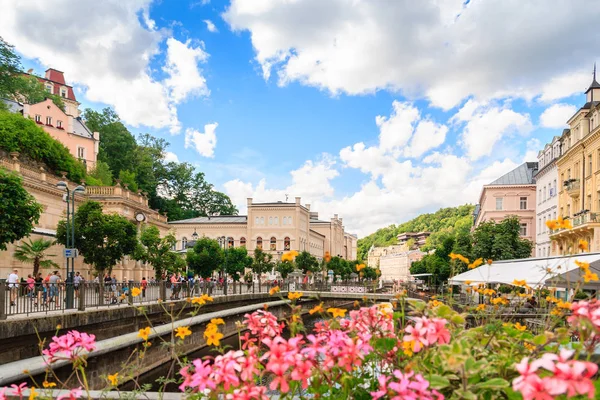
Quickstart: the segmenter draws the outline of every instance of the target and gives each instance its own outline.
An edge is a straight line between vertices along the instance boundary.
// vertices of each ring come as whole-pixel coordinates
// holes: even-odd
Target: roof
[[[87,127],[81,118],[82,117],[78,117],[73,119],[73,132],[71,133],[84,137],[89,138],[93,138],[93,134]]]
[[[77,102],[72,86],[66,84],[63,72],[53,69],[47,69],[45,77],[41,77],[31,74],[27,73],[26,75],[32,76],[38,79],[41,83],[49,82],[53,83],[52,88],[52,94],[62,97],[60,94],[60,88],[64,86],[67,88],[67,93],[66,98]]]
[[[199,217],[182,220],[176,221],[170,221],[169,224],[205,224],[231,223],[247,223],[247,216],[233,215],[223,215],[221,216]]]
[[[45,71],[46,73],[46,77],[47,79],[61,84],[64,85],[66,84],[64,77],[64,73],[55,69],[50,68]]]
[[[513,170],[502,176],[489,184],[490,185],[526,185],[535,184],[534,175],[537,170],[538,166],[538,162],[527,162],[522,164]]]
[[[273,205],[282,206],[295,206],[296,204],[297,203],[292,203],[279,201],[277,202],[272,202],[256,203],[252,203],[252,206],[261,205],[267,205],[271,206]]]
[[[19,113],[23,111],[23,105],[20,103],[12,100],[4,99],[0,99],[0,102],[4,103],[7,107],[9,112],[15,113]]]
[[[474,283],[491,283],[512,284],[514,280],[525,280],[528,285],[534,287],[546,285],[547,286],[561,286],[559,281],[564,283],[566,274],[578,274],[580,269],[575,263],[576,260],[591,263],[595,263],[600,266],[600,253],[587,253],[575,255],[558,257],[518,259],[517,260],[495,261],[491,265],[485,264],[477,268],[455,276],[449,279],[449,284],[461,284],[468,280]],[[596,282],[595,285],[600,285],[600,282]]]

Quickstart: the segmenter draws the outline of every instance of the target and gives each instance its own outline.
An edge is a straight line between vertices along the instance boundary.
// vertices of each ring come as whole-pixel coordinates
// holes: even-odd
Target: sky
[[[593,63],[600,60],[598,53],[600,2],[573,0],[509,0],[22,0],[0,0],[0,35],[21,54],[23,67],[41,74],[49,67],[64,71],[67,82],[73,85],[82,109],[112,107],[134,134],[147,132],[170,142],[168,159],[191,162],[220,190],[229,195],[243,215],[247,196],[259,201],[283,201],[299,196],[324,220],[338,213],[348,231],[363,236],[385,226],[401,223],[422,213],[478,201],[483,186],[525,161],[536,161],[538,151],[566,126],[566,122],[584,102],[584,92],[591,82]]]

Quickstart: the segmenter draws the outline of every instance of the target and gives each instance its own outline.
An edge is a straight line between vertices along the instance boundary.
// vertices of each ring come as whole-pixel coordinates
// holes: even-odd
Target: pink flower
[[[428,346],[429,342],[427,339],[428,330],[426,326],[424,326],[423,320],[427,318],[415,318],[416,322],[414,326],[409,324],[405,329],[405,333],[409,334],[404,336],[403,340],[407,342],[413,342],[413,352],[417,353],[424,347]]]
[[[304,360],[299,360],[295,365],[292,371],[291,376],[292,380],[302,382],[302,388],[305,389],[308,387],[308,381],[312,374],[312,370],[313,366],[312,362]]]
[[[263,310],[258,310],[251,314],[246,314],[244,317],[246,318],[245,323],[248,328],[253,335],[258,335],[261,340],[265,338],[271,338],[280,335],[282,331],[282,327],[275,316],[270,312]]]
[[[217,385],[223,384],[225,390],[229,390],[230,386],[236,387],[240,385],[240,380],[238,374],[241,370],[241,363],[244,363],[245,359],[243,351],[239,350],[237,351],[230,351],[222,355],[216,356],[213,366],[213,372],[211,375]]]
[[[27,384],[24,382],[18,385],[12,383],[11,388],[13,388],[13,395],[17,396],[22,397],[24,393],[24,391],[28,389]]]
[[[379,386],[377,391],[373,392],[370,393],[372,397],[373,400],[376,400],[387,395],[388,390],[387,389],[387,385],[388,377],[384,375],[379,375],[378,380]]]
[[[76,331],[71,331],[59,337],[55,336],[53,337],[48,349],[43,350],[43,354],[48,358],[48,362],[52,363],[60,359],[64,359],[73,360],[77,358],[82,350],[91,351],[95,349],[95,335],[90,335]]]
[[[238,389],[235,389],[231,394],[227,394],[225,398],[229,400],[268,400],[266,393],[266,387],[261,387],[248,383],[248,384]]]
[[[429,389],[430,383],[420,375],[415,375],[413,371],[405,374],[398,370],[394,370],[391,377],[381,376],[378,378],[379,384],[379,389],[375,392],[371,392],[372,399],[376,400],[389,394],[391,399],[402,400],[443,400],[444,396],[434,390]]]
[[[69,393],[67,394],[58,396],[56,400],[73,400],[77,399],[81,397],[83,392],[82,393],[81,386],[77,388],[71,389]]]
[[[184,377],[184,381],[179,387],[181,391],[185,391],[185,389],[189,387],[195,392],[202,392],[208,388],[214,390],[216,386],[215,382],[211,379],[211,374],[213,370],[208,360],[203,361],[199,359],[197,359],[192,362],[194,368],[192,373],[190,370],[191,366],[186,366],[180,370],[180,374]]]
[[[427,325],[427,340],[431,346],[433,343],[446,344],[450,342],[450,331],[445,327],[448,321],[444,319],[440,318],[433,318]]]

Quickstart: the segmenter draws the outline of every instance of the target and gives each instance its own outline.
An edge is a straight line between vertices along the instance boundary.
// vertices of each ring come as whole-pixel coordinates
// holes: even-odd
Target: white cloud
[[[168,163],[169,162],[174,162],[178,163],[180,162],[178,157],[175,153],[171,152],[165,152],[164,161]]]
[[[544,111],[540,116],[540,125],[544,127],[551,128],[566,128],[568,119],[572,117],[575,113],[577,111],[577,107],[573,105],[559,103],[551,106],[544,110]]]
[[[538,155],[539,151],[543,149],[543,146],[540,140],[536,138],[532,138],[527,142],[526,147],[526,152],[523,157],[523,162],[534,162],[538,160]]]
[[[416,123],[420,119],[420,114],[418,109],[408,102],[404,102],[394,101],[392,105],[393,107],[393,112],[390,117],[380,116],[376,116],[376,123],[380,131],[379,139],[380,143],[380,147],[384,150],[391,150],[405,145],[411,137]]]
[[[207,30],[212,33],[217,33],[218,31],[218,30],[214,23],[210,20],[207,19],[202,21],[207,25]]]
[[[216,129],[218,126],[218,122],[204,125],[204,133],[198,131],[190,128],[186,129],[185,136],[185,148],[193,148],[201,155],[208,158],[214,158],[214,151],[217,142]]]
[[[222,16],[234,31],[249,31],[256,58],[267,80],[275,72],[281,85],[295,81],[333,93],[364,94],[387,89],[398,91],[409,97],[427,97],[434,105],[449,109],[471,95],[483,101],[504,96],[531,98],[539,94],[544,99],[554,99],[574,93],[574,80],[551,86],[566,74],[578,74],[582,68],[589,68],[596,57],[589,49],[589,43],[600,42],[600,31],[595,27],[600,13],[600,3],[578,0],[556,3],[549,8],[544,0],[529,1],[525,8],[521,0],[470,1],[467,6],[463,0],[392,1],[382,8],[378,2],[359,0],[335,0],[325,1],[233,0]],[[576,62],[568,55],[578,54]]]
[[[184,43],[172,38],[166,40],[167,46],[166,66],[162,69],[170,76],[164,82],[166,86],[171,90],[171,97],[175,103],[179,103],[191,95],[198,96],[208,96],[210,92],[207,87],[206,80],[201,74],[198,64],[206,61],[209,55],[201,48],[202,43],[194,48],[190,39]]]
[[[445,141],[448,130],[447,126],[428,120],[423,120],[418,124],[409,146],[406,150],[405,155],[412,157],[419,157],[429,150],[437,147],[444,143]]]
[[[167,81],[160,81],[152,77],[150,69],[150,60],[160,54],[160,44],[169,32],[158,30],[149,15],[150,0],[133,0],[129,1],[111,0],[100,1],[86,0],[62,0],[57,3],[38,0],[19,2],[0,0],[0,24],[3,38],[17,48],[25,57],[38,59],[43,65],[63,71],[68,82],[80,85],[89,101],[112,105],[123,121],[135,127],[169,128],[173,134],[179,131],[180,125],[177,115],[177,105],[186,95],[209,94],[203,81],[204,89],[199,89],[199,71],[191,68],[191,58],[199,62],[201,49],[188,46],[171,38],[167,40],[167,57],[170,61]],[[192,84],[188,91],[179,83],[189,78]]]

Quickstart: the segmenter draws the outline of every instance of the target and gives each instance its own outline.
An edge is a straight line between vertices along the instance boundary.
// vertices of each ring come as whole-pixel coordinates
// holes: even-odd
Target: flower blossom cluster
[[[596,299],[589,301],[584,301],[574,302],[570,307],[572,314],[568,319],[569,324],[578,327],[583,335],[583,337],[591,342],[595,342],[600,341],[600,302]]]
[[[405,330],[404,342],[412,343],[412,352],[417,353],[422,349],[437,343],[442,344],[446,344],[450,342],[450,332],[446,327],[448,320],[441,318],[428,319],[427,317],[418,318],[414,318],[415,324],[413,325],[408,325]]]
[[[283,330],[284,325],[279,323],[276,316],[265,310],[258,310],[251,314],[247,314],[243,317],[247,318],[243,321],[253,335],[257,335],[261,341],[266,338],[272,338],[281,334]]]
[[[352,310],[350,313],[350,319],[341,321],[342,327],[359,333],[360,334],[367,334],[378,337],[395,337],[393,321],[393,309],[387,308],[384,304],[376,307],[363,307],[358,310]]]
[[[514,379],[512,385],[514,390],[521,393],[524,400],[545,399],[551,399],[564,394],[569,398],[581,395],[587,395],[589,399],[593,399],[595,395],[595,388],[592,379],[599,367],[595,364],[585,361],[570,360],[574,352],[567,350],[562,350],[559,355],[546,353],[541,358],[530,363],[527,357],[515,366],[520,376]],[[540,372],[544,372],[541,377]]]
[[[375,400],[388,396],[393,399],[414,400],[443,400],[444,396],[435,390],[430,390],[428,381],[423,378],[420,374],[416,375],[412,372],[404,374],[398,370],[394,370],[391,376],[382,375],[378,377],[379,386],[377,391],[371,393],[372,399]]]
[[[43,349],[43,355],[48,357],[48,362],[51,363],[61,359],[75,360],[79,355],[82,350],[91,351],[95,349],[95,335],[91,334],[83,333],[73,330],[61,336],[55,336],[53,337],[48,349]]]

